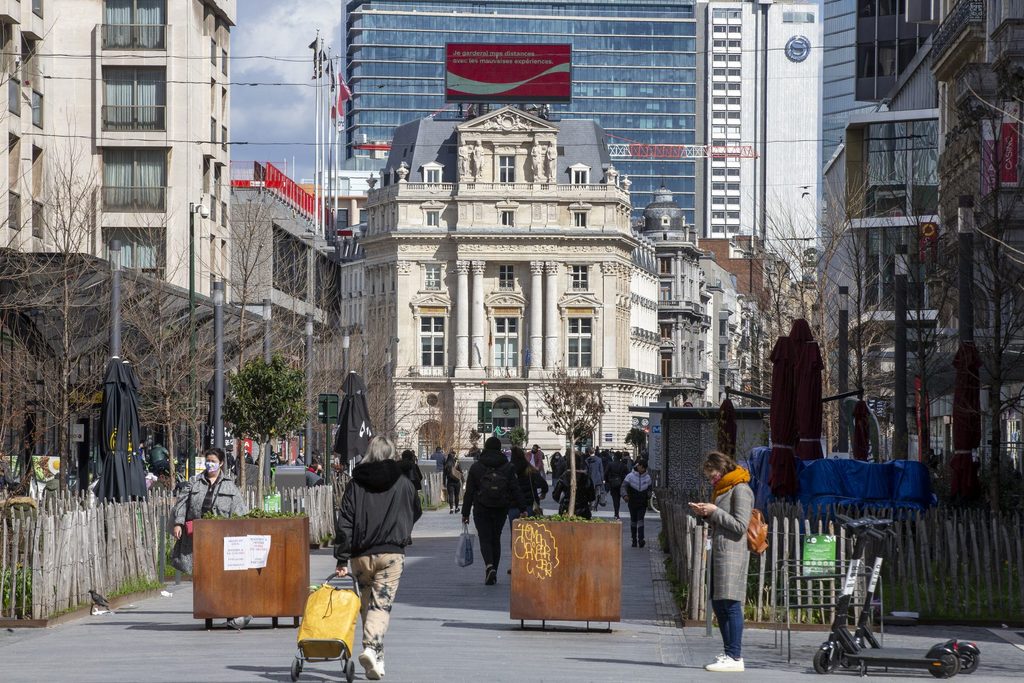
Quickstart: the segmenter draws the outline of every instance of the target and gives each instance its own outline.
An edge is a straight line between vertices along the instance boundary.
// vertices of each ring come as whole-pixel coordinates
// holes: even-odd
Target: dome
[[[654,200],[644,210],[644,232],[671,231],[679,231],[685,229],[684,210],[674,201],[672,192],[666,186],[662,186],[654,193]]]

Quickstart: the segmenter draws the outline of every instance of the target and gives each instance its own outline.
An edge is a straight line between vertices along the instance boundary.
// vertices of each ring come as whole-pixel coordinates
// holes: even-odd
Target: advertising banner
[[[1009,102],[1006,106],[1006,111],[1002,120],[1000,133],[999,176],[999,183],[1016,186],[1019,181],[1019,152],[1020,146],[1019,123],[1019,104]]]
[[[448,43],[446,47],[446,74],[445,93],[447,102],[480,102],[565,103],[571,101],[571,44],[514,44]]]

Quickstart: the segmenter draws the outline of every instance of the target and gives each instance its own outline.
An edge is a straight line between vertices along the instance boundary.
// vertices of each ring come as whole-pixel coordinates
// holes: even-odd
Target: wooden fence
[[[1024,519],[1021,513],[997,516],[982,510],[936,508],[923,513],[914,513],[894,521],[892,534],[883,549],[882,585],[886,611],[910,611],[933,619],[1019,620],[1024,611]],[[837,573],[844,573],[853,547],[853,539],[831,521],[833,510],[808,515],[797,505],[773,504],[764,513],[769,525],[769,549],[761,556],[752,555],[748,574],[747,615],[755,621],[785,621],[785,586],[801,571],[803,540],[809,534],[835,534],[837,538]],[[665,491],[658,491],[662,521],[675,579],[685,592],[684,618],[697,620],[705,617],[707,566],[707,527],[688,511],[689,496]],[[792,622],[828,622],[839,581],[796,582],[791,588],[813,596],[818,609],[790,611]],[[851,517],[860,516],[855,510],[842,510]]]

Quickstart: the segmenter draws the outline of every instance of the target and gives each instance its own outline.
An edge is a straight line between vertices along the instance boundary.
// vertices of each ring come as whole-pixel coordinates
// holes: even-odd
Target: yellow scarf
[[[715,483],[712,497],[712,501],[717,500],[718,497],[730,490],[737,485],[743,483],[748,483],[750,480],[750,474],[745,468],[737,466],[736,468],[723,476]]]

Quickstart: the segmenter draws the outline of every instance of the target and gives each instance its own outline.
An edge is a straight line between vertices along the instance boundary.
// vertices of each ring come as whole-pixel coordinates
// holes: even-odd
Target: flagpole
[[[315,204],[314,221],[315,229],[319,229],[320,215],[319,187],[320,177],[320,139],[321,133],[320,118],[321,114],[320,87],[322,64],[320,57],[321,42],[318,29],[314,45],[315,114],[314,175],[314,185],[313,189]]]

